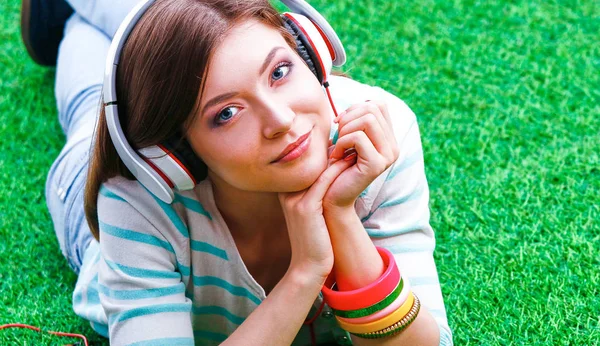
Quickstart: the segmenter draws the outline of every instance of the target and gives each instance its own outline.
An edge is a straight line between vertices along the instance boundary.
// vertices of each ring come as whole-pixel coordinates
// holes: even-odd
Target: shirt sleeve
[[[435,247],[435,236],[429,221],[430,216],[429,205],[429,191],[424,170],[423,154],[418,126],[415,115],[402,100],[377,87],[386,102],[393,124],[394,131],[400,150],[399,158],[379,177],[372,183],[357,202],[363,211],[361,218],[362,223],[375,245],[386,248],[393,253],[403,278],[409,281],[413,291],[436,320],[440,330],[440,345],[453,345],[452,333],[448,325],[447,317],[433,254]]]
[[[98,202],[101,259],[98,265],[98,276],[100,300],[108,319],[108,326],[111,344],[118,345],[156,345],[160,344],[179,345],[193,345],[194,341],[191,319],[192,302],[185,296],[185,287],[181,275],[177,270],[177,257],[172,246],[163,235],[155,223],[150,222],[152,207],[140,204],[140,199],[133,200],[131,193],[105,184],[100,191]]]

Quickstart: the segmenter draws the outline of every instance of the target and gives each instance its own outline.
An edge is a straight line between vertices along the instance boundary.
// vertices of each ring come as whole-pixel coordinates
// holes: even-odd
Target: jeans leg
[[[59,47],[55,85],[55,94],[59,117],[59,121],[68,140],[83,124],[94,123],[88,118],[96,118],[96,113],[101,102],[100,97],[107,53],[110,45],[110,39],[76,13],[65,24],[65,35]],[[90,112],[94,115],[83,115]]]
[[[92,237],[84,215],[83,204],[83,192],[86,179],[92,139],[100,103],[105,61],[110,42],[107,36],[75,13],[67,22],[65,29],[65,35],[60,45],[56,73],[55,91],[60,123],[66,135],[67,142],[50,169],[46,184],[46,200],[62,252],[75,272],[79,272],[84,252]]]
[[[119,26],[125,17],[135,5],[142,0],[66,0],[76,12],[89,23],[93,25],[111,38],[113,37]]]

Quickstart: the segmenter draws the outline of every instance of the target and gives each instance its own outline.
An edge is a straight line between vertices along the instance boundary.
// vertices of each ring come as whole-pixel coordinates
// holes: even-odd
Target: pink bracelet
[[[372,283],[362,288],[349,291],[336,291],[330,288],[335,285],[329,277],[322,289],[323,296],[327,304],[332,308],[338,310],[344,310],[348,311],[362,309],[373,305],[379,302],[389,295],[396,287],[400,281],[400,273],[395,261],[394,257],[389,250],[380,247],[376,247],[384,263],[386,269],[382,276]]]
[[[362,324],[372,322],[383,318],[395,311],[402,306],[408,297],[411,291],[409,282],[404,277],[404,286],[401,293],[395,301],[385,308],[373,314],[367,316],[356,318],[345,318],[337,316],[335,318],[339,321],[355,324]]]

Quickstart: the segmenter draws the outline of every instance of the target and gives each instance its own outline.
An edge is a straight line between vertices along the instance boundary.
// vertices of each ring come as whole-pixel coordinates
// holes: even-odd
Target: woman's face
[[[196,153],[208,166],[210,179],[218,179],[240,190],[280,192],[298,191],[309,187],[326,168],[329,135],[333,113],[327,97],[316,78],[297,54],[287,43],[278,31],[256,21],[247,21],[233,28],[215,50],[206,75],[204,92],[200,100],[200,111],[187,133],[190,144]],[[296,159],[287,162],[275,161],[286,147],[308,133],[308,149]]]

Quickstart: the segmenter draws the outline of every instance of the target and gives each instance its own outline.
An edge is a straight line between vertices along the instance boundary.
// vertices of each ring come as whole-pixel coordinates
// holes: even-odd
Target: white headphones
[[[126,17],[115,34],[108,52],[103,88],[105,115],[110,136],[120,158],[136,179],[157,197],[166,203],[172,203],[174,196],[174,190],[191,190],[203,178],[196,173],[198,163],[189,158],[190,153],[180,154],[166,143],[164,143],[140,149],[138,154],[128,143],[120,124],[117,106],[116,74],[122,48],[132,30],[140,18],[155,0],[147,0],[139,3]],[[287,30],[296,38],[298,53],[304,60],[323,86],[327,88],[332,66],[342,66],[346,60],[346,55],[342,44],[332,27],[316,10],[303,0],[280,0],[294,13],[286,12],[281,15]]]

